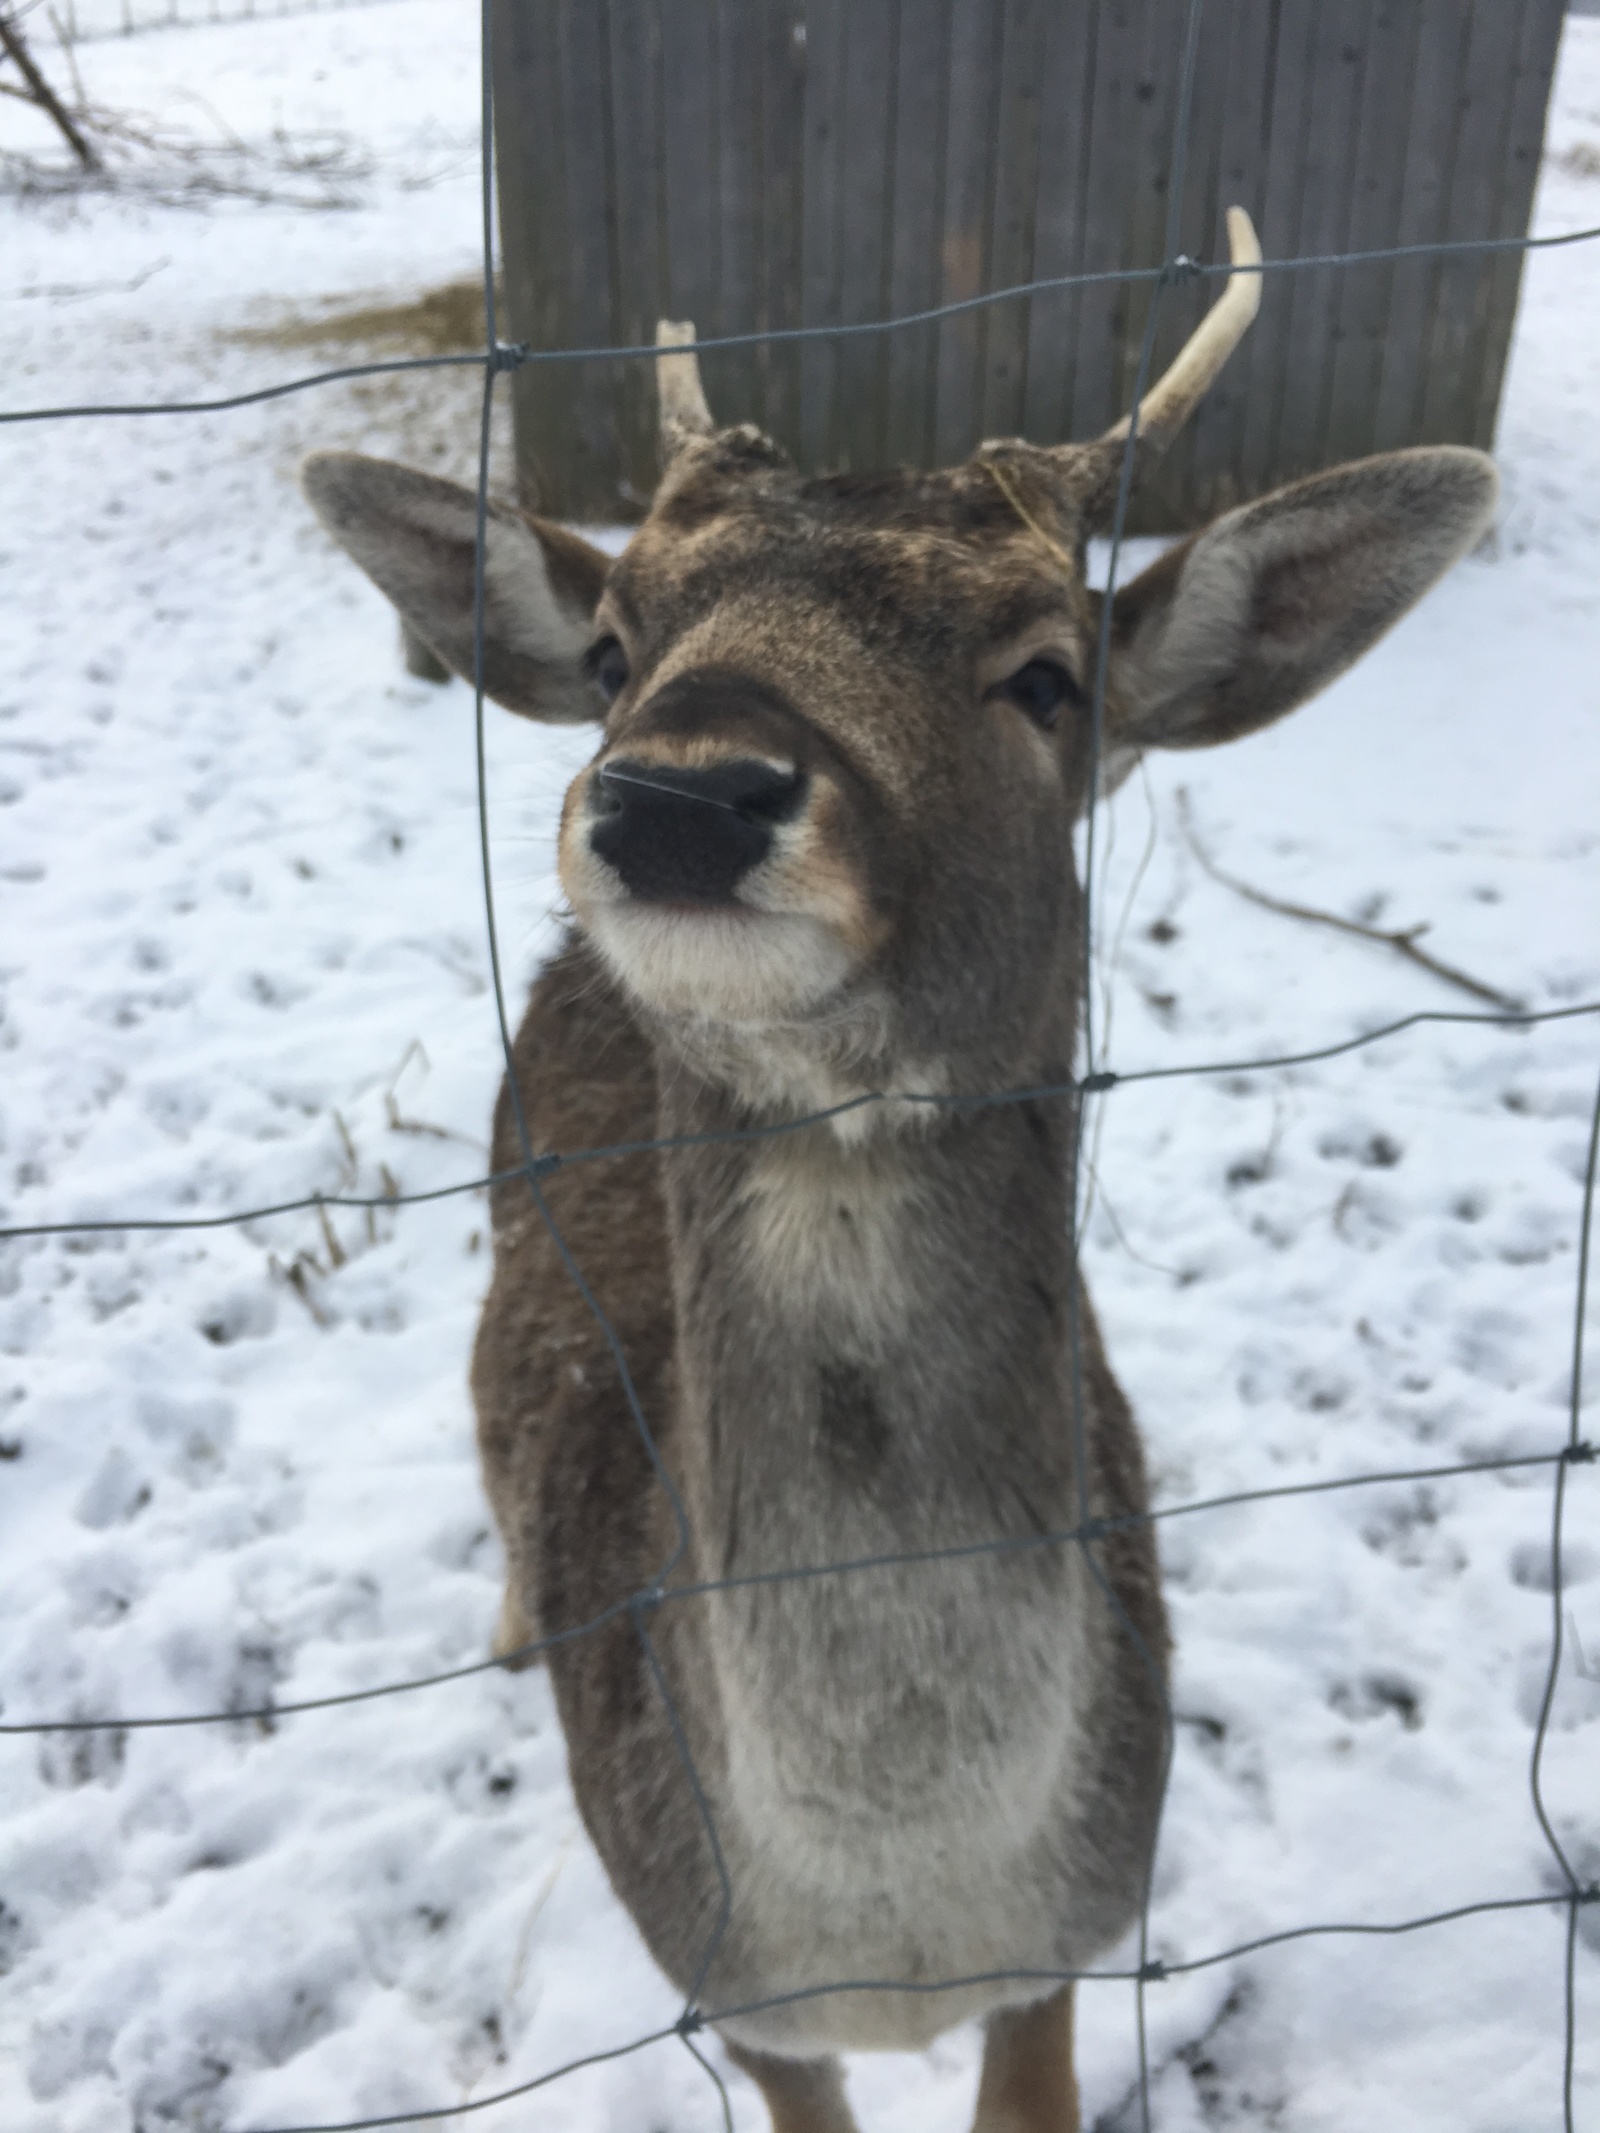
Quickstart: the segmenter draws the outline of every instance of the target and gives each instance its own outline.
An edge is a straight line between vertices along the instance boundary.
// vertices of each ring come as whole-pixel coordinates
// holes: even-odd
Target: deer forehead
[[[964,693],[1015,645],[1054,635],[1069,647],[1087,634],[1092,619],[1070,524],[1043,538],[998,488],[963,469],[953,474],[750,485],[702,483],[689,512],[675,483],[653,511],[611,576],[599,621],[626,634],[639,671],[655,681],[708,658],[838,689],[881,687],[892,669],[907,678],[936,676]]]

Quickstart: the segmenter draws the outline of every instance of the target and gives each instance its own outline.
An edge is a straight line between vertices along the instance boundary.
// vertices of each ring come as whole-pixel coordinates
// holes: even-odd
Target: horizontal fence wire
[[[688,2043],[708,2025],[836,1994],[891,1991],[927,1997],[992,1984],[1157,1983],[1230,1963],[1266,1949],[1320,1937],[1394,1938],[1470,1918],[1560,1907],[1563,1897],[1545,1894],[1482,1900],[1399,1921],[1332,1921],[1261,1936],[1184,1961],[1146,1963],[1138,1968],[1091,1970],[1042,1969],[989,1971],[945,1980],[892,1983],[880,1980],[849,1980],[680,2016],[674,2024],[649,2031],[623,2044],[570,2059],[525,2082],[461,2104],[357,2119],[252,2129],[252,2133],[376,2133],[376,2129],[433,2122],[494,2107],[535,2092],[588,2067],[624,2058],[674,2037]],[[1600,1902],[1600,1886],[1579,1893],[1576,1910]]]
[[[1420,1011],[1365,1033],[1289,1054],[1117,1071],[1095,1064],[1090,958],[1094,820],[1090,813],[1084,899],[1085,1074],[1049,1085],[956,1095],[886,1090],[766,1126],[536,1153],[515,1069],[495,919],[484,742],[484,537],[487,519],[489,426],[497,377],[530,364],[659,360],[654,345],[544,349],[500,343],[495,312],[490,0],[481,0],[482,72],[481,203],[486,342],[483,352],[344,366],[213,399],[51,406],[0,411],[4,423],[229,411],[358,377],[449,367],[482,369],[474,587],[474,732],[480,866],[495,1008],[522,1159],[514,1168],[416,1193],[314,1193],[219,1215],[113,1217],[3,1226],[0,1241],[117,1232],[204,1231],[312,1209],[413,1207],[524,1179],[536,1209],[610,1349],[631,1419],[674,1512],[674,1546],[654,1578],[595,1615],[496,1659],[317,1697],[207,1712],[0,1721],[0,1735],[147,1730],[262,1722],[419,1692],[517,1665],[626,1619],[638,1637],[716,1864],[722,1901],[678,2020],[609,2048],[580,2055],[516,2085],[470,2101],[367,2118],[255,2129],[252,2133],[361,2133],[472,2116],[672,2039],[684,2045],[713,2084],[725,2127],[733,2125],[726,2085],[694,2040],[706,2027],[832,1994],[948,1993],[988,1986],[1129,1983],[1136,1994],[1137,2092],[1142,2133],[1151,2129],[1150,2068],[1143,1996],[1160,1982],[1311,1937],[1402,1936],[1484,1914],[1565,1910],[1563,2127],[1574,2133],[1575,1949],[1580,1911],[1600,1901],[1600,1888],[1582,1879],[1561,1843],[1542,1796],[1543,1763],[1563,1648],[1563,1536],[1568,1472],[1596,1460],[1581,1432],[1582,1365],[1600,1127],[1600,1089],[1596,1092],[1583,1185],[1569,1417],[1565,1441],[1543,1452],[1348,1475],[1211,1496],[1109,1519],[1091,1516],[1087,1498],[1081,1329],[1074,1325],[1073,1422],[1081,1490],[1080,1517],[1070,1528],[699,1580],[675,1575],[690,1550],[690,1526],[637,1395],[622,1345],[554,1221],[542,1185],[559,1170],[620,1157],[800,1132],[869,1105],[893,1103],[960,1109],[1074,1098],[1071,1163],[1075,1182],[1081,1172],[1086,1099],[1143,1081],[1285,1070],[1335,1058],[1431,1023],[1520,1029],[1600,1013],[1600,1001],[1527,1014]],[[1528,1775],[1534,1811],[1560,1877],[1558,1890],[1481,1900],[1395,1921],[1327,1921],[1291,1926],[1196,1957],[1152,1959],[1148,1871],[1140,1910],[1137,1963],[1125,1968],[1076,1970],[1004,1969],[951,1980],[830,1979],[738,2005],[699,2004],[735,1902],[712,1812],[649,1631],[657,1609],[739,1587],[879,1573],[1019,1550],[1079,1548],[1111,1608],[1121,1611],[1096,1559],[1095,1546],[1125,1527],[1347,1490],[1551,1469],[1551,1649]],[[707,337],[700,351],[895,333],[1048,292],[1108,283],[1154,284],[1119,483],[1092,701],[1092,757],[1099,760],[1111,610],[1157,316],[1165,291],[1182,281],[1231,275],[1231,265],[1190,260],[1176,246],[1204,0],[1187,0],[1163,265],[1053,277],[882,320]],[[1425,257],[1548,249],[1600,239],[1595,226],[1549,236],[1405,245],[1262,261],[1261,275]],[[150,27],[250,18],[248,7],[190,8]],[[1161,1686],[1168,1763],[1176,1724],[1158,1669],[1125,1616],[1120,1624]],[[1082,1194],[1074,1182],[1073,1268],[1081,1255]],[[265,4],[260,14],[317,11]]]
[[[1118,1071],[1099,1070],[1080,1077],[989,1092],[870,1091],[774,1124],[647,1138],[533,1155],[530,1168],[541,1179],[573,1167],[645,1154],[774,1139],[793,1135],[869,1107],[891,1104],[960,1110],[975,1110],[1104,1094],[1115,1088],[1152,1081],[1279,1071],[1344,1056],[1421,1025],[1447,1024],[1518,1028],[1600,1014],[1600,1000],[1558,1009],[1502,1014],[1423,1009],[1354,1037],[1295,1053]],[[82,1234],[214,1230],[322,1208],[380,1211],[430,1203],[506,1184],[529,1173],[526,1160],[514,1167],[411,1193],[396,1191],[370,1195],[318,1192],[222,1214],[194,1216],[127,1215],[0,1226],[0,1241]]]
[[[523,1666],[554,1649],[587,1637],[636,1610],[736,1590],[969,1560],[983,1556],[1055,1550],[1143,1525],[1155,1525],[1194,1514],[1383,1485],[1417,1484],[1473,1475],[1595,1463],[1596,1448],[1580,1437],[1550,1451],[1370,1472],[1236,1491],[1112,1517],[1088,1519],[1069,1528],[1017,1536],[1000,1536],[920,1550],[891,1552],[681,1583],[653,1581],[630,1592],[586,1620],[532,1640],[503,1655],[430,1674],[307,1699],[240,1705],[196,1713],[55,1718],[0,1722],[0,1737],[167,1729],[252,1722],[274,1723],[287,1717],[387,1698]]]
[[[229,27],[353,11],[389,4],[392,0],[64,0],[63,6],[47,10],[62,44],[69,46],[107,41],[158,31]]]
[[[1193,279],[1225,279],[1235,274],[1265,276],[1420,258],[1499,253],[1523,253],[1570,246],[1600,240],[1600,224],[1542,237],[1451,240],[1270,259],[1247,265],[1196,261],[1183,255],[1159,267],[1114,269],[1045,278],[878,320],[710,335],[695,342],[696,354],[783,344],[850,340],[937,325],[944,320],[1049,293],[1112,284],[1155,284],[1158,288]],[[0,411],[0,423],[218,412],[268,402],[328,384],[411,371],[472,366],[496,372],[551,364],[656,361],[673,352],[653,343],[597,345],[552,350],[496,340],[491,332],[485,351],[400,358],[321,370],[273,385],[219,397],[161,402],[72,404]]]

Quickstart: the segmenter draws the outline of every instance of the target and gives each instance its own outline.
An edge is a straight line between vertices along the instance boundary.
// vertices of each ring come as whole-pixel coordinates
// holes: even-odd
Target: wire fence
[[[492,0],[482,0],[482,241],[487,344],[481,354],[410,358],[322,371],[243,393],[203,400],[49,406],[0,411],[0,423],[222,411],[294,394],[333,380],[468,364],[482,369],[474,588],[474,708],[478,843],[494,1003],[522,1160],[514,1168],[416,1193],[315,1194],[215,1215],[140,1216],[4,1226],[0,1240],[115,1231],[206,1231],[309,1208],[406,1208],[521,1180],[609,1348],[634,1427],[674,1513],[675,1545],[654,1578],[587,1620],[562,1626],[508,1656],[339,1694],[210,1711],[4,1721],[0,1735],[112,1732],[209,1726],[288,1717],[431,1690],[535,1657],[624,1620],[632,1625],[662,1704],[721,1881],[722,1906],[675,2022],[552,2067],[534,2078],[469,2101],[363,2119],[249,2130],[253,2133],[354,2133],[468,2117],[546,2088],[579,2071],[676,2039],[706,2072],[730,2133],[733,2111],[721,2076],[694,2041],[708,2026],[832,1994],[939,1994],[985,1986],[1117,1982],[1132,1985],[1136,2003],[1138,2112],[1143,2133],[1152,2126],[1146,1993],[1163,1982],[1314,1936],[1397,1937],[1482,1915],[1554,1908],[1564,1916],[1562,2127],[1574,2133],[1575,1961],[1580,1912],[1600,1901],[1600,1885],[1583,1880],[1554,1826],[1543,1795],[1543,1765],[1564,1645],[1563,1537],[1569,1476],[1597,1459],[1581,1428],[1585,1312],[1600,1154],[1600,1085],[1596,1089],[1581,1188],[1567,1431],[1540,1453],[1369,1472],[1195,1499],[1116,1519],[1089,1511],[1083,1332],[1072,1287],[1072,1421],[1081,1515],[1064,1529],[946,1547],[785,1566],[737,1577],[698,1580],[679,1575],[690,1552],[690,1526],[639,1398],[623,1346],[554,1220],[542,1187],[557,1171],[632,1155],[802,1132],[850,1111],[891,1101],[953,1110],[1058,1100],[1071,1106],[1072,1264],[1075,1272],[1083,1246],[1085,1121],[1091,1104],[1137,1082],[1291,1069],[1388,1042],[1427,1023],[1518,1030],[1600,1014],[1600,1000],[1527,1014],[1420,1011],[1355,1037],[1269,1058],[1212,1060],[1119,1073],[1096,1064],[1091,958],[1095,820],[1088,817],[1083,916],[1083,1073],[1056,1084],[958,1094],[881,1089],[780,1124],[536,1154],[516,1073],[496,925],[484,742],[484,566],[490,422],[498,377],[525,364],[659,359],[655,346],[543,349],[499,341],[494,280],[493,85],[489,59]],[[702,2004],[701,1991],[729,1925],[734,1900],[714,1819],[650,1634],[658,1609],[745,1586],[840,1578],[1025,1550],[1076,1550],[1160,1689],[1164,1722],[1163,1794],[1177,1725],[1160,1671],[1102,1571],[1095,1549],[1121,1527],[1183,1519],[1229,1507],[1365,1488],[1534,1469],[1550,1470],[1550,1650],[1527,1776],[1531,1803],[1561,1888],[1491,1898],[1387,1922],[1327,1920],[1298,1924],[1231,1946],[1169,1961],[1151,1958],[1149,1865],[1140,1908],[1136,1962],[1116,1969],[1003,1969],[955,1979],[831,1978],[740,2005]],[[1235,270],[1182,256],[1177,246],[1204,0],[1188,0],[1162,266],[1037,281],[903,317],[709,338],[700,349],[900,332],[1050,290],[1109,281],[1154,283],[1117,492],[1092,691],[1091,785],[1096,788],[1110,649],[1111,614],[1138,445],[1137,409],[1147,387],[1162,296],[1178,282]],[[1263,275],[1413,256],[1546,248],[1596,240],[1600,227],[1543,238],[1408,246],[1262,261]],[[125,14],[176,22],[315,10],[315,0],[187,0],[186,13],[166,1],[114,0]],[[371,5],[378,0],[322,0],[322,5]]]
[[[62,0],[44,10],[64,45],[87,43],[164,29],[189,29],[341,12],[389,4],[389,0]]]

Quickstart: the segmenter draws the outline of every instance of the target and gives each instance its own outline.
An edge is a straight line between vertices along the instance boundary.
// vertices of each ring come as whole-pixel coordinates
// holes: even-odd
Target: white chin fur
[[[617,976],[646,1007],[661,1015],[721,1023],[763,1023],[790,1018],[817,1006],[839,988],[850,973],[854,958],[834,931],[818,919],[802,914],[758,912],[742,906],[729,911],[669,909],[633,903],[604,905],[583,914],[587,932]]]

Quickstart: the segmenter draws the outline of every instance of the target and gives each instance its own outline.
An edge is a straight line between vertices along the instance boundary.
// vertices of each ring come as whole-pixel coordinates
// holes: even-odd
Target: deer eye
[[[614,701],[629,681],[629,668],[627,658],[619,641],[613,636],[606,636],[596,641],[584,655],[583,666],[587,677],[594,682],[608,702]]]
[[[1054,659],[1038,658],[1029,661],[1001,684],[1001,691],[1042,728],[1048,730],[1056,726],[1063,704],[1082,705],[1083,695],[1076,680],[1064,665]]]

